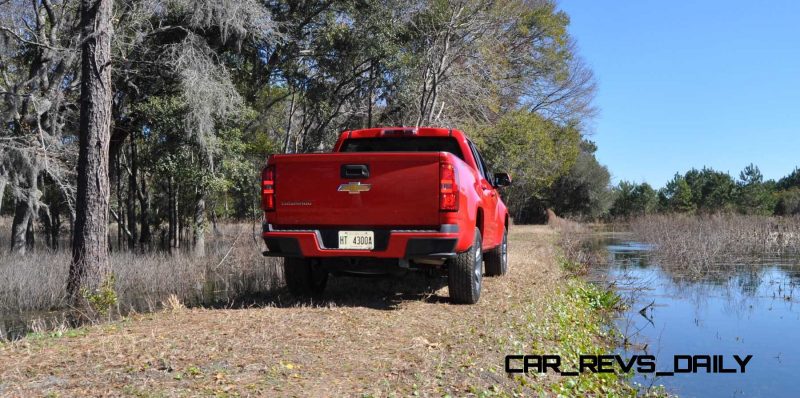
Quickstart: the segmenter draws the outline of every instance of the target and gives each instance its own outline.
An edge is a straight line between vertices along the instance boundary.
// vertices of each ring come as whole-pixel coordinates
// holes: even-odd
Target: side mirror
[[[496,173],[494,174],[494,178],[493,185],[496,187],[503,187],[510,186],[512,182],[511,176],[509,174],[505,173]]]

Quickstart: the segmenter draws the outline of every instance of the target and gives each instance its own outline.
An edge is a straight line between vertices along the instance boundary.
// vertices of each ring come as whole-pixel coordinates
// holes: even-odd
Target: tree
[[[775,214],[787,216],[800,214],[800,187],[792,187],[792,188],[782,191],[778,195],[778,200],[776,205]]]
[[[56,2],[46,0],[33,2],[21,1],[0,1],[0,63],[3,72],[0,78],[0,118],[2,122],[0,129],[0,161],[6,169],[0,177],[8,185],[16,223],[12,223],[12,249],[22,255],[33,243],[37,215],[44,224],[50,223],[50,209],[60,208],[61,202],[52,207],[41,193],[48,190],[43,184],[48,184],[60,192],[50,198],[64,198],[71,217],[74,218],[74,140],[67,139],[64,132],[77,129],[73,121],[77,119],[74,105],[76,89],[77,47],[80,37],[75,31],[76,2]]]
[[[612,194],[609,188],[610,176],[608,169],[597,161],[594,155],[596,144],[585,140],[581,144],[581,151],[575,163],[566,174],[557,178],[552,186],[549,201],[556,213],[574,217],[581,217],[591,219],[596,219],[604,215],[612,205]]]
[[[684,177],[676,173],[672,180],[668,182],[666,186],[659,191],[659,202],[664,209],[670,211],[686,213],[690,213],[696,211],[696,205],[693,196],[692,189]]]
[[[0,149],[0,213],[2,213],[4,199],[6,195],[6,189],[9,179],[9,173],[8,166],[6,160],[6,155],[1,147]]]
[[[112,101],[111,72],[111,43],[113,35],[112,18],[112,0],[82,0],[80,26],[82,38],[81,53],[81,96],[76,217],[73,235],[72,256],[67,290],[74,304],[82,306],[80,300],[87,294],[96,294],[111,282],[111,269],[109,264],[107,235],[110,189],[108,172]]]
[[[790,174],[782,178],[777,182],[776,186],[778,189],[785,190],[789,189],[793,187],[800,187],[800,168],[796,167]]]
[[[521,221],[555,203],[553,187],[570,199],[571,211],[597,214],[602,195],[603,169],[592,156],[579,156],[582,127],[592,112],[593,76],[577,56],[567,29],[569,18],[551,1],[401,0],[318,0],[285,2],[197,0],[115,0],[112,36],[109,29],[97,37],[86,32],[86,5],[101,2],[0,0],[0,63],[4,67],[0,82],[0,184],[7,187],[0,201],[5,214],[15,214],[13,247],[21,253],[33,244],[34,232],[45,231],[54,247],[64,218],[73,232],[100,227],[94,214],[103,203],[77,214],[76,202],[107,196],[107,222],[114,225],[118,239],[91,243],[93,253],[102,245],[111,250],[148,250],[157,242],[166,250],[189,246],[195,254],[202,255],[206,223],[215,224],[218,217],[250,218],[257,215],[257,170],[268,153],[328,150],[341,130],[379,125],[424,123],[449,125],[469,132],[500,171],[511,171],[516,185],[506,190],[514,215]],[[86,131],[97,124],[102,104],[87,104],[85,63],[81,55],[105,40],[105,33],[110,36],[110,66],[97,64],[95,84],[111,88],[111,126],[107,160],[103,160],[105,135]],[[106,175],[109,186],[96,185]],[[69,289],[79,289],[76,275]],[[110,86],[103,80],[112,69]]]
[[[690,186],[688,184],[685,179],[679,179],[675,186],[674,194],[670,200],[670,206],[675,210],[679,212],[693,212],[696,207],[693,201],[693,197]]]
[[[39,165],[35,158],[29,159],[25,157],[20,157],[17,153],[17,160],[16,164],[24,166],[20,170],[14,173],[16,203],[12,225],[11,238],[11,251],[17,254],[24,255],[29,248],[33,248],[33,225],[35,216],[38,212],[38,207],[41,205],[39,200],[41,193],[38,188],[38,183]]]
[[[507,113],[494,127],[473,131],[472,135],[487,161],[493,170],[507,172],[513,176],[514,184],[505,191],[504,198],[510,209],[512,216],[519,222],[527,222],[542,221],[545,209],[549,206],[550,190],[556,179],[564,175],[573,167],[579,154],[581,138],[579,130],[573,126],[561,126],[527,110],[520,110]]]
[[[515,0],[496,2],[473,0],[427,0],[420,3],[404,3],[396,13],[397,26],[406,26],[398,32],[396,46],[399,50],[395,55],[386,94],[386,118],[394,123],[418,125],[493,125],[508,112],[523,109],[564,125],[584,120],[594,112],[591,106],[595,88],[593,75],[577,56],[567,30],[569,19],[566,14],[558,10],[555,2]]]
[[[626,218],[650,214],[656,211],[658,203],[658,196],[655,190],[647,183],[638,184],[626,181],[621,181],[614,189],[613,193],[615,197],[610,213],[613,217]]]
[[[684,178],[691,188],[693,201],[699,212],[714,213],[728,209],[732,206],[736,185],[733,179],[729,174],[716,171],[710,168],[704,167],[702,170],[692,169],[685,173]]]
[[[163,218],[168,218],[170,249],[178,248],[185,226],[191,228],[193,254],[204,256],[206,222],[209,199],[208,181],[219,178],[217,164],[223,156],[219,136],[220,126],[250,110],[240,93],[247,93],[234,71],[247,70],[274,36],[274,25],[265,4],[254,0],[224,2],[216,0],[156,0],[149,2],[125,1],[122,5],[112,49],[115,69],[113,76],[115,125],[111,141],[111,176],[115,193],[111,214],[118,227],[118,244],[121,248],[150,247],[154,229]],[[150,205],[167,196],[165,206],[155,209]],[[165,139],[156,143],[152,136]],[[178,148],[176,142],[186,146]],[[241,124],[248,122],[239,118]]]
[[[772,213],[775,207],[776,199],[770,187],[763,180],[763,176],[758,167],[751,163],[740,172],[739,179],[737,183],[736,200],[739,212],[746,214],[768,215]]]

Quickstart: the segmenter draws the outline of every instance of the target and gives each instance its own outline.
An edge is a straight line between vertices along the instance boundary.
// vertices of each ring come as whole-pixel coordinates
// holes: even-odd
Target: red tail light
[[[262,209],[265,211],[275,211],[275,170],[274,166],[266,166],[262,172],[262,181],[261,185],[262,189]]]
[[[458,211],[459,203],[459,195],[454,165],[451,163],[443,160],[440,164],[440,211]]]

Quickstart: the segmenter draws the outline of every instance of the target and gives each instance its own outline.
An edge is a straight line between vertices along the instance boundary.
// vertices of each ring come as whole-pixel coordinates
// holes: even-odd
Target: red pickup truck
[[[263,255],[284,257],[284,274],[289,290],[297,296],[319,296],[325,287],[329,273],[362,274],[389,273],[405,269],[425,270],[447,274],[451,302],[472,304],[479,301],[484,263],[486,276],[503,275],[507,270],[507,235],[509,224],[508,210],[499,195],[498,188],[509,185],[512,179],[505,173],[491,174],[473,143],[460,130],[423,127],[417,128],[397,127],[343,131],[331,153],[270,155],[262,175],[262,207],[265,213],[263,236],[267,249]]]

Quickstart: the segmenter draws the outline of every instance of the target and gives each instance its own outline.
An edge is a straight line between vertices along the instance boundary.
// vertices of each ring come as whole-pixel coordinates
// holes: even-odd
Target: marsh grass
[[[134,312],[149,312],[180,305],[192,306],[229,305],[245,297],[267,293],[282,286],[282,274],[275,259],[265,258],[261,255],[261,241],[253,236],[251,224],[228,224],[220,226],[217,233],[209,233],[206,257],[194,259],[188,251],[171,254],[159,251],[147,252],[112,252],[110,256],[118,299],[112,316]],[[68,248],[57,251],[41,248],[19,255],[8,252],[8,233],[0,235],[0,320],[0,329],[6,323],[5,328],[20,327],[21,322],[27,330],[40,330],[55,327],[64,322],[60,313],[67,308],[66,286],[70,259]]]
[[[592,243],[593,233],[592,229],[584,224],[558,217],[553,214],[548,219],[548,225],[559,232],[558,237],[558,245],[561,251],[562,256],[561,260],[561,268],[570,275],[584,275],[592,268],[602,264],[605,260],[601,253],[591,247]]]
[[[546,322],[538,322],[535,333],[556,342],[555,352],[561,355],[566,367],[574,369],[578,366],[575,359],[584,354],[606,354],[629,339],[615,325],[613,320],[625,310],[628,304],[615,289],[613,282],[601,281],[590,282],[585,279],[591,269],[604,262],[604,257],[592,243],[593,232],[587,225],[560,218],[550,217],[549,227],[558,231],[559,264],[566,277],[559,289],[557,298],[550,301],[547,312],[554,315]],[[553,388],[553,392],[559,396],[622,396],[667,397],[663,386],[643,386],[631,382],[632,373],[585,373],[576,378],[564,377]],[[541,348],[534,346],[535,351]]]
[[[795,255],[800,253],[800,217],[771,217],[721,214],[704,216],[672,215],[654,215],[638,218],[630,222],[630,229],[637,239],[654,245],[653,255],[663,267],[669,270],[685,270],[687,275],[705,275],[711,272],[722,271],[726,268],[751,263],[758,263],[751,260],[764,256]]]

